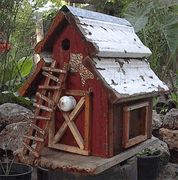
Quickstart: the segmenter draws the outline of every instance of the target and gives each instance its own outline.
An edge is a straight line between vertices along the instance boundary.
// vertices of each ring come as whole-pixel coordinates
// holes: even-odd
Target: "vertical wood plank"
[[[109,115],[108,128],[109,126],[108,131],[109,131],[108,134],[109,141],[108,145],[109,145],[108,149],[108,153],[111,158],[114,154],[114,106],[115,105],[111,104],[109,106]]]
[[[88,150],[90,153],[91,149],[90,147],[91,135],[91,103],[90,94],[87,94],[85,97],[85,115],[84,130],[84,138],[85,146],[85,150]]]
[[[55,113],[54,111],[51,119],[51,120],[49,124],[49,128],[48,141],[48,142],[49,147],[52,143],[53,137],[54,139],[55,131]]]
[[[147,132],[148,138],[151,138],[152,136],[152,98],[149,99],[148,113],[147,126]]]
[[[130,120],[130,112],[128,111],[124,108],[123,121],[123,147],[125,147],[125,146],[128,142],[129,138],[129,134]]]

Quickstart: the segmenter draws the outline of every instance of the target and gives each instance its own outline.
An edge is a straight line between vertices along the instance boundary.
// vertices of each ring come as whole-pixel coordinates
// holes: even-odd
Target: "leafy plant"
[[[33,20],[33,7],[29,4],[28,0],[17,0],[13,1],[9,0],[2,0],[0,3],[1,10],[0,15],[0,29],[6,36],[6,42],[10,43],[11,47],[10,51],[3,53],[1,53],[0,58],[0,69],[1,73],[0,80],[0,91],[8,90],[15,91],[19,85],[30,72],[33,64],[32,59],[32,38],[34,34],[35,30],[32,26],[35,27],[35,24]]]
[[[147,148],[143,150],[137,154],[138,157],[151,156],[156,156],[160,154],[161,152],[159,149],[155,148],[153,149]]]
[[[9,91],[0,93],[0,105],[6,103],[15,103],[27,108],[28,109],[33,110],[33,105],[32,101],[24,97],[20,96],[18,96],[14,93],[8,92]]]
[[[171,98],[176,105],[177,109],[178,107],[178,93],[176,92],[172,92],[171,94]]]
[[[171,69],[175,74],[176,68],[175,70],[176,64],[176,53],[178,46],[178,9],[176,8],[178,5],[178,1],[174,0],[171,1],[167,0],[136,0],[131,3],[128,6],[125,10],[124,16],[131,22],[135,29],[135,30],[141,38],[145,45],[146,45],[150,48],[152,52],[152,56],[150,58],[150,63],[152,67],[159,76],[164,80],[167,78],[171,78],[169,75]]]
[[[2,160],[1,158],[0,162],[0,166],[2,170],[4,176],[5,175],[9,175],[11,171],[12,164],[14,163],[15,157],[16,156],[11,156],[9,155],[7,147],[4,145],[3,149],[4,153],[3,157],[0,157],[4,159]],[[5,162],[5,166],[3,165]]]
[[[5,73],[0,78],[2,92],[4,90],[7,90],[16,91],[17,89],[22,83],[25,79],[25,77],[27,77],[31,71],[33,66],[33,62],[31,58],[29,57],[25,57],[17,61],[13,59],[6,59],[6,60],[5,64],[0,62],[0,71]]]

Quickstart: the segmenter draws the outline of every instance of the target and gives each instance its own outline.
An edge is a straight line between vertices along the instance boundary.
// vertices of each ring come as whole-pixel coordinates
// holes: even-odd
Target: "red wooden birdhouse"
[[[31,96],[35,95],[36,99],[35,108],[35,112],[29,135],[25,136],[24,145],[24,149],[38,157],[46,138],[46,146],[55,149],[85,155],[91,155],[103,157],[111,157],[151,138],[152,106],[152,97],[160,93],[168,90],[167,86],[155,75],[146,59],[151,53],[149,49],[145,46],[141,42],[130,23],[124,19],[72,7],[64,6],[57,14],[48,32],[43,40],[37,44],[35,50],[42,57],[35,71],[26,83],[19,90],[20,94],[24,96]],[[32,141],[37,145],[32,147]],[[37,132],[36,136],[34,132]]]

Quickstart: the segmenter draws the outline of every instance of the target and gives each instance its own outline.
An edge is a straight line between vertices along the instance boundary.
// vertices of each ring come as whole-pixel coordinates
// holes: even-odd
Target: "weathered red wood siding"
[[[109,122],[108,121],[109,117],[108,112],[108,97],[106,91],[99,80],[96,76],[93,80],[87,80],[85,85],[82,87],[81,79],[79,73],[70,73],[67,83],[67,89],[85,90],[89,90],[91,87],[93,91],[92,100],[92,119],[91,146],[91,154],[98,156],[108,157],[109,150],[108,141],[108,126]],[[78,33],[72,25],[68,25],[64,30],[59,36],[56,41],[53,48],[53,58],[56,60],[60,67],[62,66],[64,62],[69,62],[70,58],[70,53],[79,53],[83,54],[84,59],[88,55],[88,51],[84,42]],[[63,138],[61,142],[65,144],[73,145],[77,146],[77,145],[72,135],[68,129]],[[81,113],[75,122],[82,136],[84,135],[83,128],[84,130],[84,113]],[[61,46],[61,42],[66,38],[70,40],[70,50],[63,50]],[[56,114],[57,130],[63,121],[61,117],[59,111]]]

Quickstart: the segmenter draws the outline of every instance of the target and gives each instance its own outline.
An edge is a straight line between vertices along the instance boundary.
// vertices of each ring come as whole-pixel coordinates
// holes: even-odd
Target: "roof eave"
[[[104,51],[100,51],[95,55],[98,57],[106,57],[121,58],[134,58],[132,59],[137,58],[144,58],[148,57],[152,54],[150,50],[150,53],[149,51],[144,53],[130,52],[118,52]]]
[[[92,70],[92,73],[100,79],[97,80],[100,80],[107,91],[108,92],[109,100],[112,104],[120,103],[124,102],[137,100],[140,99],[149,98],[157,96],[161,94],[169,93],[169,90],[164,90],[166,89],[161,88],[157,91],[149,92],[143,92],[130,95],[131,94],[121,94],[119,93],[110,86],[106,82],[100,74],[96,69],[95,65],[93,61],[90,57],[87,56],[84,60],[83,62],[85,66],[91,70]]]
[[[137,100],[141,99],[154,97],[160,95],[165,94],[170,92],[170,90],[166,90],[162,89],[163,90],[150,92],[148,93],[144,93],[144,92],[142,93],[130,95],[127,94],[123,95],[125,94],[120,94],[116,92],[115,93],[115,94],[117,98],[113,101],[111,102],[114,104],[120,103],[124,102]]]
[[[52,24],[49,29],[43,40],[38,43],[35,47],[35,52],[39,54],[42,52],[45,46],[48,41],[58,26],[65,18],[65,14],[62,12],[58,12],[58,13],[55,17],[52,23]]]

